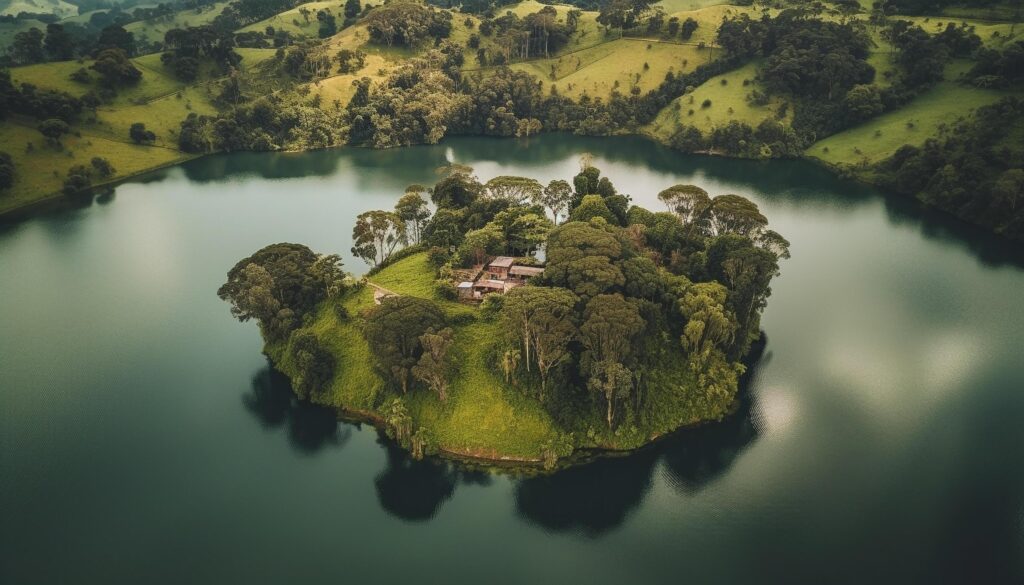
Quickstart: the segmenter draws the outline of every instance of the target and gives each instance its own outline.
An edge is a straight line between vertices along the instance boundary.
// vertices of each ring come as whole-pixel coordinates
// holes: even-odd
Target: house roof
[[[510,268],[514,262],[514,258],[510,257],[500,256],[491,261],[488,267],[497,268]]]
[[[541,274],[544,272],[544,268],[540,267],[524,266],[513,266],[510,270],[511,275],[532,276],[536,276]]]
[[[481,279],[476,282],[474,286],[478,288],[503,289],[505,288],[505,283],[497,280]]]
[[[458,282],[457,288],[472,288],[472,287],[474,283],[469,281],[464,281],[459,283]]]

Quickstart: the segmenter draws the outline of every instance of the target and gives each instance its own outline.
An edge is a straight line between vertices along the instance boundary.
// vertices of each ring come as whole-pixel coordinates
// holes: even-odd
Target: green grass
[[[805,152],[809,156],[836,165],[854,166],[879,162],[889,157],[903,145],[921,145],[926,140],[937,135],[941,127],[950,125],[958,119],[967,116],[978,107],[992,103],[1005,96],[1005,92],[978,89],[949,82],[942,82],[932,89],[898,110],[882,115],[854,128],[829,137],[814,144]]]
[[[683,11],[693,11],[715,6],[732,4],[730,2],[722,0],[662,0],[655,5],[663,7],[666,13],[670,14]]]
[[[0,126],[0,149],[12,155],[16,170],[16,182],[11,190],[0,195],[0,214],[55,194],[61,189],[67,170],[73,166],[82,164],[89,165],[92,158],[97,156],[106,158],[115,166],[117,173],[113,180],[154,168],[186,160],[191,157],[176,150],[150,146],[137,146],[127,142],[127,130],[122,141],[83,131],[81,137],[70,135],[62,140],[63,148],[58,150],[48,145],[33,125],[8,120]],[[29,151],[27,144],[33,145]]]
[[[62,0],[0,0],[0,15],[16,15],[21,12],[55,14],[59,17],[64,17],[73,16],[78,14],[78,7]]]
[[[758,106],[748,103],[745,96],[760,86],[754,81],[757,68],[757,63],[750,63],[738,69],[713,78],[697,88],[690,94],[679,97],[662,110],[651,124],[646,128],[646,132],[659,139],[668,139],[683,125],[696,127],[706,134],[718,126],[724,125],[732,121],[739,121],[755,127],[765,119],[775,117],[776,113],[783,102],[778,98],[772,98],[767,106]],[[711,99],[711,106],[706,108],[702,107],[703,101]],[[743,84],[745,80],[749,82],[746,88]],[[724,86],[722,80],[727,81]]]
[[[995,48],[999,48],[1008,42],[1024,39],[1024,26],[1019,25],[1015,27],[1010,22],[997,22],[958,17],[924,16],[900,17],[915,23],[929,33],[936,34],[944,30],[949,23],[958,24],[965,23],[974,28],[976,33],[985,45]],[[1014,29],[1012,35],[1010,29]]]
[[[162,18],[133,22],[126,25],[125,29],[135,35],[136,41],[153,42],[163,42],[164,36],[168,30],[208,24],[214,20],[223,10],[227,6],[228,2],[220,2],[215,4],[202,6],[198,8],[179,11],[170,18]]]
[[[606,98],[615,90],[627,95],[635,85],[643,94],[654,89],[663,82],[668,72],[685,73],[708,61],[711,53],[708,49],[701,50],[694,46],[638,39],[622,38],[556,58],[536,60],[512,65],[513,69],[521,70],[532,74],[542,81],[545,93],[552,84],[564,95],[576,98],[586,95]]]
[[[326,9],[335,14],[339,27],[344,20],[344,0],[334,0],[330,1],[319,1],[302,4],[293,9],[280,13],[269,18],[241,28],[238,32],[247,32],[251,31],[262,32],[269,26],[273,26],[277,30],[284,30],[294,35],[314,38],[318,38],[319,24],[316,15],[319,10]],[[303,10],[307,11],[307,16],[303,16]]]
[[[60,191],[68,168],[80,164],[88,164],[95,155],[108,159],[118,172],[109,180],[115,180],[150,169],[186,160],[192,157],[177,150],[179,125],[190,113],[215,114],[217,109],[212,105],[211,66],[207,64],[203,78],[196,84],[188,85],[176,79],[163,66],[158,55],[147,55],[133,60],[144,75],[138,84],[118,89],[116,97],[109,103],[100,104],[95,113],[83,112],[69,135],[62,140],[63,148],[58,150],[46,144],[36,129],[38,122],[25,119],[7,121],[0,125],[0,149],[13,155],[17,175],[14,186],[0,197],[0,213],[55,195]],[[15,83],[30,83],[42,88],[64,91],[79,96],[103,86],[97,75],[90,71],[91,81],[85,84],[72,81],[69,75],[81,68],[88,69],[90,62],[67,61],[20,67],[10,70]],[[128,135],[130,125],[141,121],[158,136],[154,145],[140,146],[132,144]],[[243,69],[248,68],[273,55],[273,50],[242,49]]]

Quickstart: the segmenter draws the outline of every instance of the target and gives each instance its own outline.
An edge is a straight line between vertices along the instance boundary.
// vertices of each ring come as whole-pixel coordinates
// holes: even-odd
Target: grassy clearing
[[[676,12],[700,10],[705,8],[723,5],[729,5],[730,2],[722,0],[663,0],[655,4],[664,9],[666,13],[671,14]]]
[[[68,169],[73,166],[82,164],[89,165],[92,158],[97,156],[106,158],[115,166],[117,173],[112,179],[120,178],[154,168],[186,160],[191,157],[176,150],[150,146],[138,146],[127,142],[127,130],[122,141],[80,130],[81,136],[69,135],[62,140],[63,148],[58,150],[46,144],[43,138],[33,126],[8,120],[0,126],[0,148],[12,155],[17,173],[15,185],[10,191],[0,195],[0,213],[10,210],[57,193],[61,188]]]
[[[656,88],[669,72],[686,73],[717,56],[711,48],[698,49],[700,42],[712,46],[721,20],[750,10],[746,8],[726,5],[715,2],[696,2],[700,5],[697,10],[677,11],[670,14],[684,20],[691,17],[700,23],[692,38],[684,43],[677,39],[668,41],[658,36],[649,38],[619,37],[617,31],[607,32],[596,23],[596,12],[583,12],[579,28],[567,45],[550,57],[512,64],[512,68],[532,74],[542,82],[545,92],[553,85],[564,95],[577,98],[584,95],[606,98],[615,90],[626,94],[635,86],[643,93]],[[506,8],[510,11],[522,16],[540,10],[543,5],[531,0]],[[487,72],[490,68],[480,69],[475,57],[469,56],[465,69]],[[569,7],[559,6],[559,13],[562,18]],[[489,47],[490,39],[483,38],[480,46]],[[680,3],[678,7],[690,7],[685,3]]]
[[[269,18],[242,28],[237,32],[247,32],[251,31],[262,32],[269,26],[273,26],[275,30],[284,30],[294,35],[314,38],[318,38],[319,24],[316,15],[319,10],[327,10],[335,15],[339,26],[344,20],[344,0],[335,0],[331,1],[319,1],[302,4],[292,9],[275,15]]]
[[[708,50],[701,50],[694,46],[637,39],[622,38],[556,58],[536,60],[512,65],[513,69],[521,70],[532,74],[542,81],[546,92],[552,84],[564,95],[577,98],[583,95],[606,98],[615,90],[625,94],[637,86],[643,94],[654,89],[665,79],[667,72],[685,73],[708,61],[712,52]]]
[[[1005,96],[1005,92],[978,89],[949,82],[941,82],[935,87],[900,109],[875,118],[862,125],[829,137],[814,144],[806,151],[807,155],[833,164],[850,166],[881,161],[890,156],[903,145],[921,145],[929,138],[937,135],[941,127],[951,124],[960,118],[968,115],[978,107],[992,103]]]
[[[168,30],[208,24],[214,20],[227,7],[227,2],[220,2],[215,4],[202,6],[192,9],[183,10],[176,13],[169,19],[162,18],[133,22],[126,25],[125,29],[135,35],[136,41],[149,42],[163,42],[164,36]]]
[[[949,23],[959,24],[964,23],[974,28],[975,32],[986,46],[998,48],[1009,42],[1019,40],[1024,37],[1024,26],[1015,26],[1008,22],[997,22],[981,20],[970,18],[955,18],[931,16],[918,16],[914,17],[900,17],[915,23],[929,33],[936,34],[944,30]]]
[[[78,14],[78,7],[63,0],[10,0],[1,4],[5,5],[0,11],[0,15],[16,15],[21,12],[38,13],[50,13],[55,14],[59,17],[64,17],[73,16]]]
[[[755,12],[749,7],[735,6],[718,3],[710,4],[706,7],[694,10],[686,10],[667,12],[666,21],[670,17],[677,17],[682,22],[690,18],[698,22],[698,27],[694,32],[692,37],[687,42],[697,43],[702,42],[709,44],[715,43],[719,26],[724,19],[731,18],[744,14],[755,16]],[[681,4],[685,5],[688,0],[681,0]]]
[[[757,63],[750,63],[738,69],[713,78],[689,94],[679,97],[667,106],[645,130],[655,138],[666,139],[673,135],[681,125],[694,126],[706,134],[715,128],[733,121],[739,121],[755,127],[767,118],[774,118],[784,102],[779,98],[772,98],[767,106],[758,106],[750,104],[745,97],[760,86],[754,80],[757,68]],[[705,100],[711,100],[710,107],[701,107]],[[782,120],[788,123],[790,113]],[[749,83],[744,87],[744,81]]]
[[[133,86],[120,88],[112,101],[99,106],[95,112],[84,112],[63,141],[63,148],[59,150],[47,145],[36,129],[37,122],[28,120],[6,121],[0,128],[1,149],[13,156],[17,173],[16,181],[10,192],[0,196],[0,213],[57,194],[70,167],[89,163],[93,157],[99,156],[111,161],[117,172],[112,181],[146,170],[186,160],[191,156],[177,150],[177,135],[181,121],[191,113],[215,114],[211,82],[212,67],[207,66],[205,75],[197,84],[187,85],[173,77],[163,66],[158,55],[147,55],[133,60],[143,73],[142,81]],[[96,73],[89,72],[92,79],[88,84],[70,80],[71,72],[90,67],[90,61],[68,61],[14,68],[10,72],[15,83],[30,83],[38,87],[63,91],[79,96],[103,86]],[[142,122],[157,135],[156,142],[150,146],[139,146],[129,142],[129,128],[135,122]],[[241,49],[244,69],[272,55],[274,50]]]
[[[355,90],[353,83],[357,78],[368,77],[374,82],[379,82],[385,78],[378,73],[382,70],[387,70],[395,65],[379,55],[368,55],[364,67],[358,71],[351,74],[337,75],[308,84],[312,95],[319,95],[322,104],[329,105],[337,101],[343,106],[347,104],[354,94]]]

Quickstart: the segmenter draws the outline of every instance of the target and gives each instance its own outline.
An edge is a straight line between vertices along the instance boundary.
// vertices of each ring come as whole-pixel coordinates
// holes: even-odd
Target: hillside
[[[417,423],[432,430],[440,448],[465,455],[486,456],[500,454],[513,459],[540,459],[542,444],[557,438],[558,431],[551,418],[536,401],[526,398],[503,381],[486,353],[489,342],[499,334],[496,323],[479,320],[478,310],[458,303],[437,300],[451,319],[463,314],[469,322],[458,326],[453,352],[461,356],[462,372],[453,382],[450,402],[442,404],[428,394],[411,394],[405,397],[410,413]],[[343,366],[324,395],[316,400],[328,405],[358,412],[373,413],[384,392],[383,381],[373,369],[368,345],[354,319],[339,323],[335,307],[329,304],[320,308],[310,329],[322,340]],[[371,277],[370,281],[400,294],[435,300],[433,294],[434,269],[427,263],[426,254],[420,253],[398,261]],[[373,305],[373,289],[367,285],[338,301],[350,315],[358,315]],[[268,350],[286,373],[292,367],[286,347],[269,346]]]
[[[410,135],[383,132],[365,143],[380,146],[414,144],[428,134],[436,140],[450,130],[508,135],[555,129],[602,134],[641,133],[678,148],[734,156],[806,156],[846,170],[867,171],[906,145],[921,146],[951,124],[1000,99],[1024,95],[1019,85],[989,88],[966,79],[980,53],[972,48],[950,56],[938,81],[905,82],[915,68],[899,61],[902,46],[866,10],[846,17],[831,6],[813,17],[832,30],[860,28],[867,37],[866,53],[857,57],[875,73],[864,85],[879,96],[870,113],[852,122],[837,119],[845,106],[839,96],[800,96],[800,75],[764,79],[771,55],[745,54],[734,33],[723,45],[719,34],[724,22],[762,18],[755,8],[702,0],[660,2],[661,21],[626,28],[600,25],[598,12],[577,10],[567,5],[549,6],[530,0],[502,7],[492,15],[448,13],[443,33],[432,41],[386,43],[372,38],[372,15],[320,41],[317,11],[326,10],[341,24],[344,2],[332,0],[300,4],[239,29],[253,43],[266,33],[290,34],[278,61],[278,49],[233,49],[240,60],[234,77],[239,93],[233,100],[242,107],[258,98],[270,98],[281,112],[295,107],[305,112],[302,132],[281,131],[264,147],[298,149],[344,144],[351,121],[346,111],[361,78],[370,80],[370,97],[404,86],[394,78],[407,63],[424,70],[439,67],[432,48],[458,52],[457,67],[464,77],[434,96],[400,97],[435,104],[451,98],[479,100],[483,89],[514,82],[508,71],[536,84],[527,91],[507,90],[543,109],[527,112],[516,102],[507,122],[439,119],[458,109],[402,121],[380,119],[382,124],[400,124]],[[9,195],[0,198],[0,212],[57,191],[67,170],[103,150],[89,145],[101,140],[126,142],[130,125],[142,121],[157,135],[151,146],[109,150],[118,176],[193,155],[179,150],[180,123],[189,115],[232,116],[235,109],[217,99],[228,80],[228,68],[200,59],[197,79],[184,83],[155,53],[131,60],[142,73],[142,81],[121,88],[74,124],[65,150],[45,149],[43,138],[30,136],[37,121],[17,116],[1,130],[11,143],[15,167],[46,168],[45,173],[21,172]],[[947,15],[900,17],[930,39],[947,38],[950,24],[964,35],[974,35],[986,50],[1005,51],[1021,40],[1024,28],[991,17],[990,10]],[[11,68],[12,82],[84,96],[104,90],[88,59]],[[168,30],[211,23],[229,4],[223,2],[125,26],[140,45],[161,41]],[[537,38],[538,17],[554,30],[551,49]],[[339,71],[336,59],[342,51],[359,58],[355,68]],[[568,104],[600,98],[600,108],[575,112]],[[11,34],[35,21],[0,23],[0,34]],[[205,151],[220,149],[208,125]],[[800,64],[810,78],[818,74],[819,62]],[[560,119],[547,121],[544,109],[555,106]],[[72,81],[71,76],[84,69],[88,80]],[[777,6],[766,13],[772,19],[782,18]],[[154,149],[142,157],[134,155],[134,148]],[[402,115],[389,106],[388,118]],[[323,125],[323,133],[308,126]],[[762,135],[754,132],[767,122]]]

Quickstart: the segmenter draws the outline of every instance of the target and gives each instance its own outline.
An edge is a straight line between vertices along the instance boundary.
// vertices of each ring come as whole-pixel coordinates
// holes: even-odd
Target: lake
[[[0,583],[383,583],[1007,583],[1024,581],[1024,266],[1020,250],[800,161],[751,162],[682,155],[638,138],[589,138],[549,135],[524,141],[460,137],[432,146],[383,151],[348,149],[297,154],[232,154],[203,158],[120,186],[91,205],[41,214],[0,229]],[[369,428],[336,422],[331,412],[292,400],[287,381],[267,367],[256,325],[237,323],[214,293],[235,261],[270,243],[288,241],[343,255],[347,269],[362,273],[367,267],[349,253],[353,220],[363,210],[391,207],[409,183],[434,183],[436,167],[451,161],[472,165],[483,181],[501,173],[571,180],[583,152],[636,203],[658,210],[657,192],[676,183],[697,183],[712,194],[737,193],[752,199],[792,245],[762,321],[768,345],[750,374],[739,413],[720,424],[684,432],[630,457],[604,460],[547,477],[521,478],[475,472],[432,461],[412,462]]]

